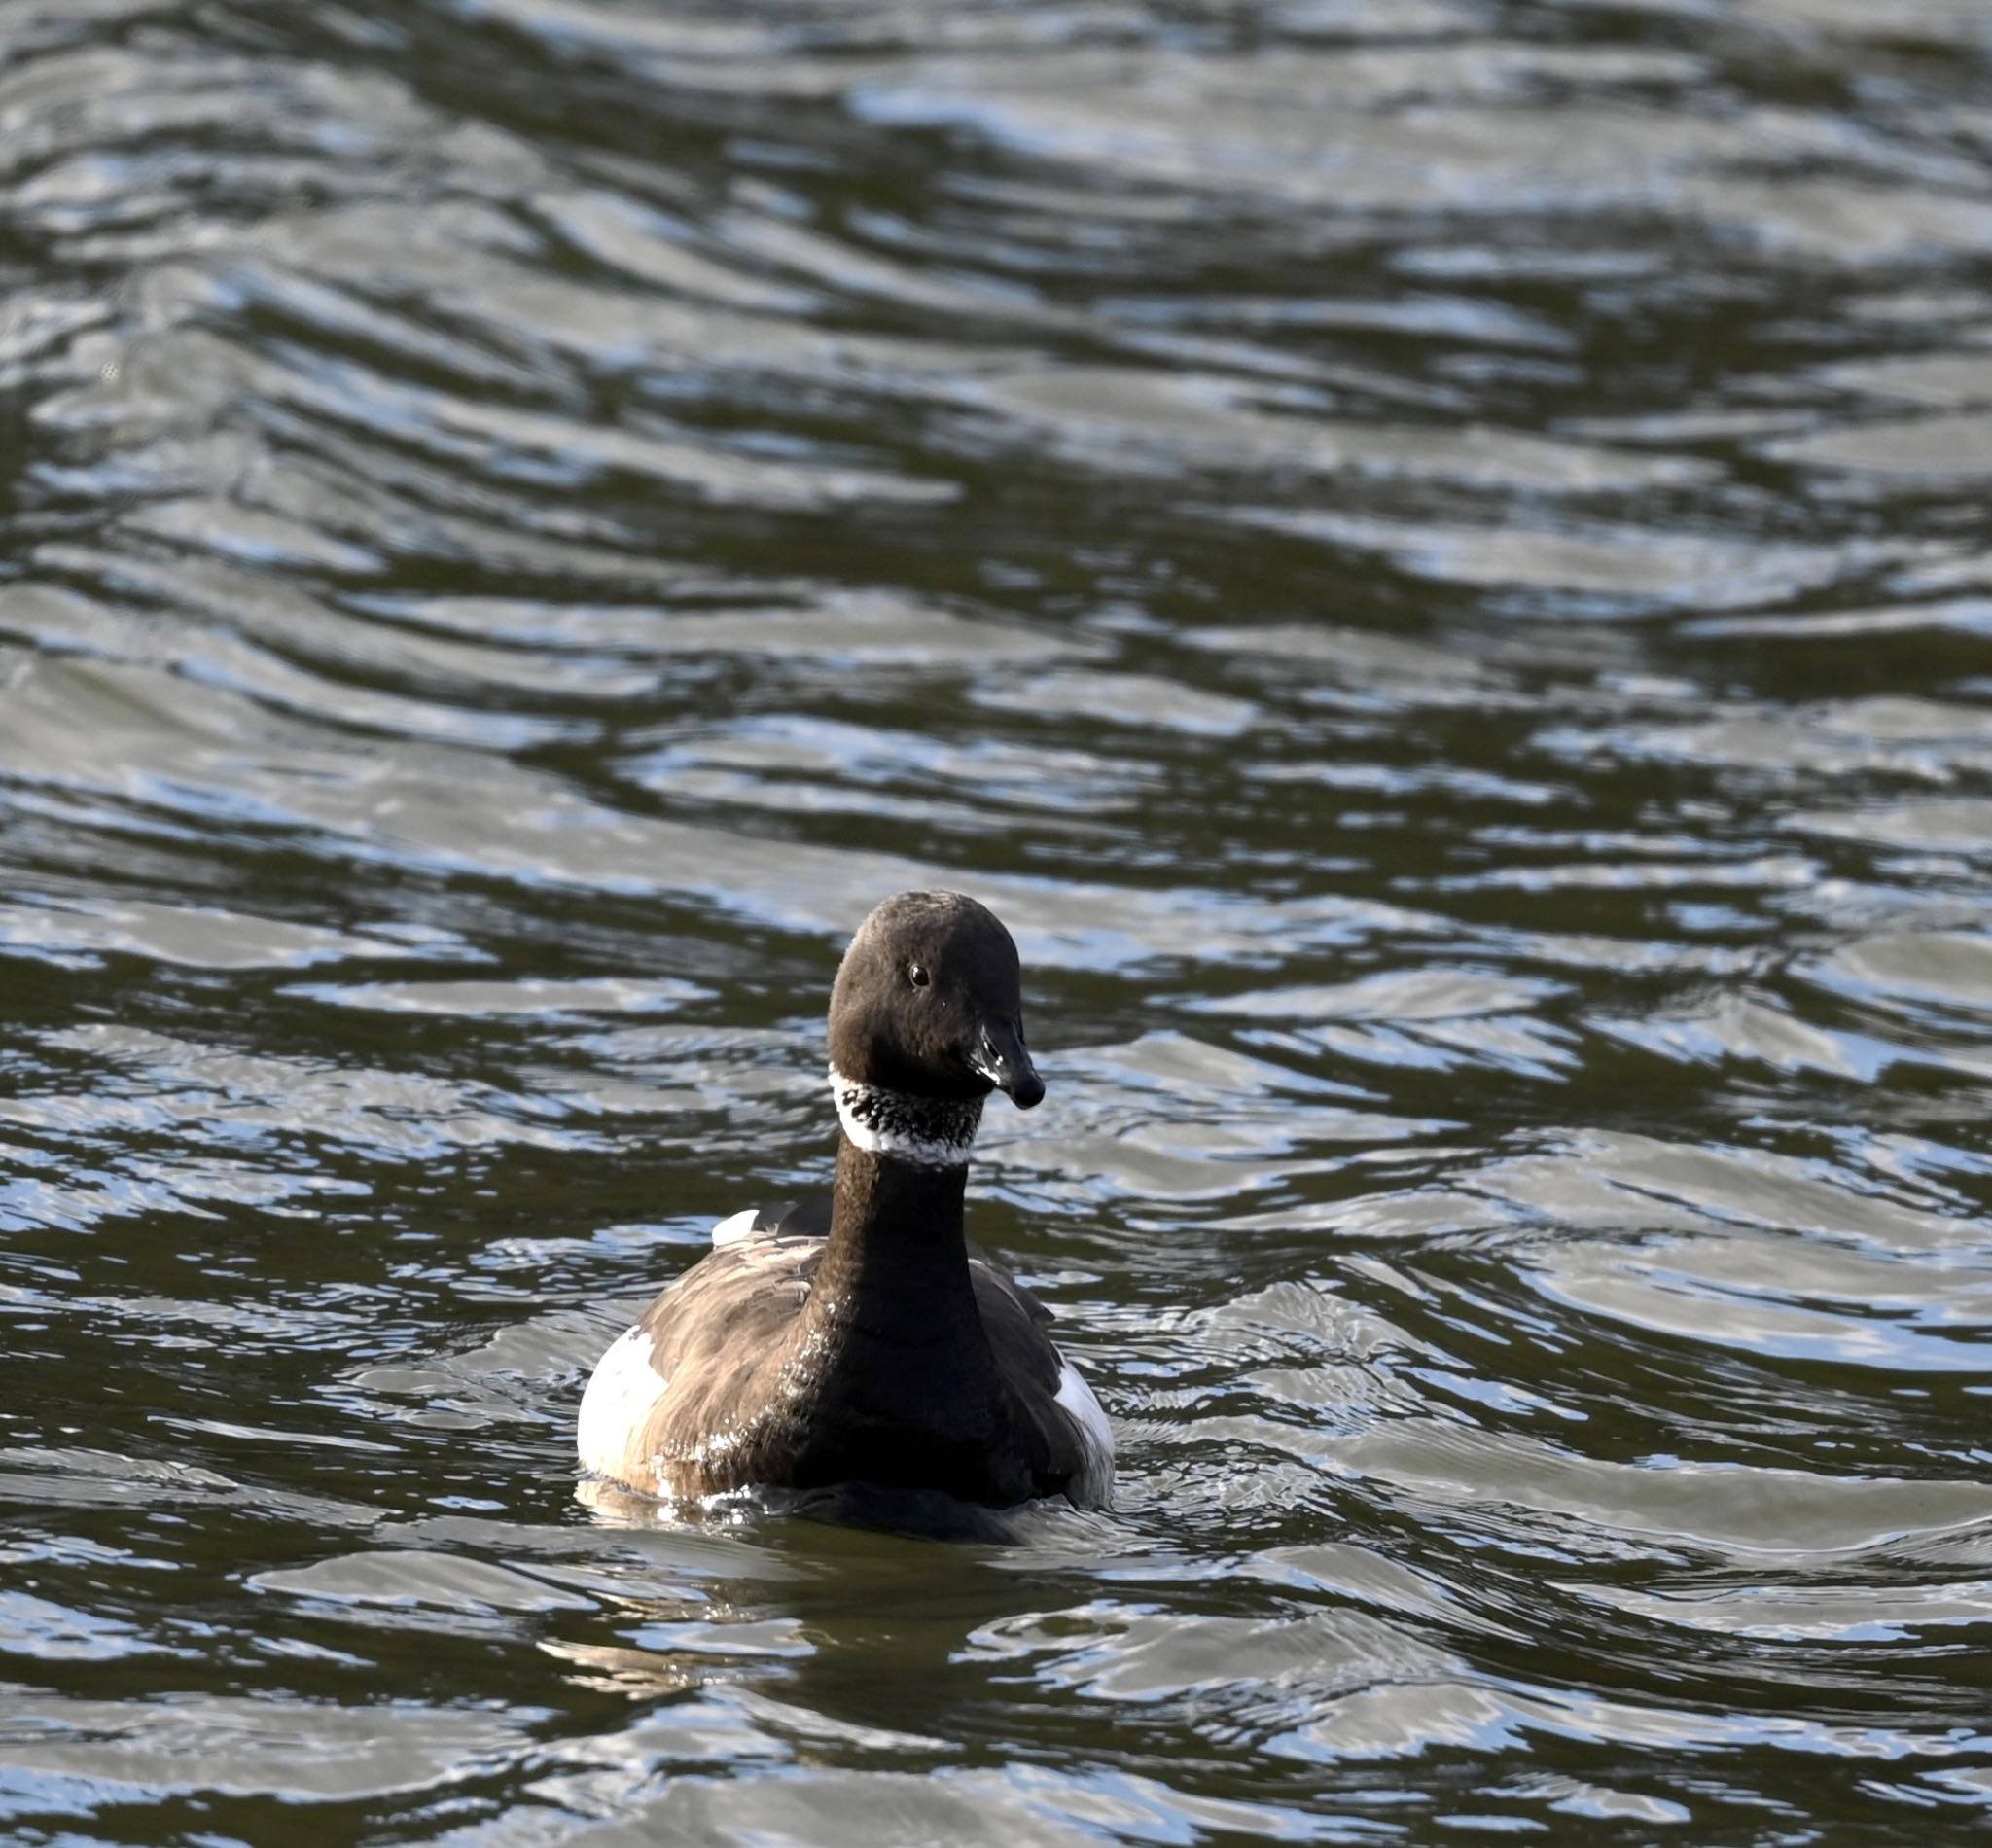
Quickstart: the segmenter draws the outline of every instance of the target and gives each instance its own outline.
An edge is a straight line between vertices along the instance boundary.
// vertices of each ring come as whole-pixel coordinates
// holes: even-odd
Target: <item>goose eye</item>
[[[921,964],[916,962],[908,965],[907,971],[908,980],[915,987],[924,988],[928,986],[931,980],[930,972]]]

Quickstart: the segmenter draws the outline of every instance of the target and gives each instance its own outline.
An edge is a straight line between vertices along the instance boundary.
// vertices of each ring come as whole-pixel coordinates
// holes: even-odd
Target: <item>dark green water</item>
[[[595,1844],[1779,1843],[1980,1840],[1992,1807],[1992,11],[1973,0],[1499,5],[1495,0],[642,5],[633,0],[0,0],[0,1833],[8,1842]],[[1021,940],[1047,1105],[991,1114],[974,1224],[1053,1304],[1120,1433],[1118,1511],[1034,1515],[1016,1547],[920,1544],[752,1515],[670,1525],[576,1484],[570,1432],[586,1368],[719,1216],[827,1172],[820,1014],[843,936],[878,896],[922,881],[978,893]]]

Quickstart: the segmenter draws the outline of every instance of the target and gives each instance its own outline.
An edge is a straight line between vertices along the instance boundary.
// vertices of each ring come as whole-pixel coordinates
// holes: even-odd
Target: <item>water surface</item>
[[[21,1842],[1120,1843],[1962,1840],[1992,1809],[1992,1246],[1986,1128],[1992,1082],[1992,17],[1972,0],[1009,4],[7,0],[0,4],[0,1829]],[[831,1151],[819,1019],[842,939],[879,895],[920,881],[978,892],[1020,939],[1048,1104],[991,1112],[973,1222],[1051,1304],[1120,1433],[1115,1513],[1033,1512],[1016,1546],[934,1545],[748,1513],[677,1523],[575,1479],[571,1423],[592,1359],[722,1215],[820,1180]]]

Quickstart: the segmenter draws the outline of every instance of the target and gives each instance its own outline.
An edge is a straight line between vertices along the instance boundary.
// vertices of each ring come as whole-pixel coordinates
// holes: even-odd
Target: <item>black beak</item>
[[[1031,1110],[1045,1097],[1045,1087],[1024,1046],[1019,1029],[1005,1022],[984,1027],[969,1061],[973,1068],[997,1088],[1007,1093],[1018,1109]]]

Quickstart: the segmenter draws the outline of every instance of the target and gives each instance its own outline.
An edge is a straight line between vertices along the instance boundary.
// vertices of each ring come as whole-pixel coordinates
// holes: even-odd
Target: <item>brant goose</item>
[[[846,951],[834,985],[829,1021],[830,1082],[842,1128],[829,1199],[735,1214],[713,1227],[713,1251],[668,1287],[595,1367],[580,1409],[577,1449],[587,1470],[649,1494],[686,1500],[751,1485],[805,1490],[853,1486],[943,1494],[994,1509],[1059,1494],[1083,1509],[1110,1504],[1113,1436],[1093,1392],[1043,1331],[1051,1313],[964,1234],[966,1167],[986,1095],[998,1087],[1025,1110],[1045,1095],[1023,1040],[1018,955],[1006,927],[981,904],[954,893],[919,891],[889,898],[869,915]]]

